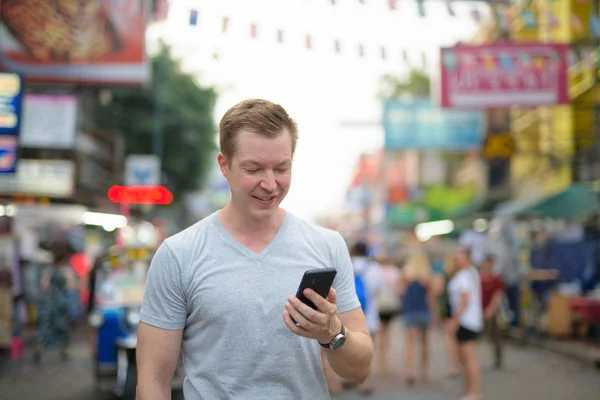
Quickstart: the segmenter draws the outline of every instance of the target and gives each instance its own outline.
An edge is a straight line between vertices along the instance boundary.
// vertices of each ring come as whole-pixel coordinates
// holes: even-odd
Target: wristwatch
[[[337,350],[343,346],[346,340],[345,332],[345,328],[343,324],[341,326],[341,332],[334,337],[328,344],[324,344],[319,342],[320,346],[326,349],[334,351]]]

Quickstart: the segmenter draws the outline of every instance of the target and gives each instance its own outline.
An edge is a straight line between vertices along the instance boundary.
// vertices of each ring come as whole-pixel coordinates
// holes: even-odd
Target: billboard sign
[[[74,145],[77,125],[77,110],[78,104],[76,95],[28,94],[24,96],[23,108],[24,110],[24,116],[21,130],[20,141],[21,147],[38,148],[71,149]]]
[[[403,101],[394,100],[385,102],[383,114],[383,125],[385,137],[385,148],[389,150],[404,150],[409,149],[426,150],[473,150],[480,146],[484,129],[484,115],[480,111],[440,109],[427,100],[419,101]]]
[[[161,165],[160,158],[155,155],[130,155],[126,157],[125,166],[124,182],[126,186],[153,186],[160,185],[161,181]]]
[[[15,173],[18,159],[18,144],[22,113],[23,82],[22,78],[18,74],[10,73],[0,73],[0,174],[11,174]]]
[[[449,108],[484,109],[514,106],[531,107],[544,105],[565,104],[569,103],[567,70],[568,64],[568,45],[535,43],[530,44],[516,43],[504,43],[475,46],[462,45],[441,49],[441,106]]]
[[[35,0],[3,0],[0,4],[0,69],[21,73],[33,81],[84,84],[142,84],[149,81],[150,71],[145,52],[145,32],[149,14],[149,2],[144,0],[63,0],[59,1]]]

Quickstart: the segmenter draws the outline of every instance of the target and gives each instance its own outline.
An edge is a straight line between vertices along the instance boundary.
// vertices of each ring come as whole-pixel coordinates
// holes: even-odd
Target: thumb
[[[333,304],[337,304],[337,297],[335,289],[332,288],[331,287],[328,295],[327,300],[328,301]]]

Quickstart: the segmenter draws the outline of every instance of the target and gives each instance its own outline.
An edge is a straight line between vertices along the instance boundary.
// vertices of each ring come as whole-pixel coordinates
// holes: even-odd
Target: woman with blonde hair
[[[418,341],[421,347],[421,360],[419,377],[420,381],[428,381],[428,362],[429,354],[428,331],[431,320],[431,311],[433,307],[432,272],[429,258],[424,246],[413,237],[408,252],[401,276],[400,289],[402,296],[402,312],[406,328],[405,369],[406,382],[411,387],[415,382],[415,374],[413,364],[413,352]]]

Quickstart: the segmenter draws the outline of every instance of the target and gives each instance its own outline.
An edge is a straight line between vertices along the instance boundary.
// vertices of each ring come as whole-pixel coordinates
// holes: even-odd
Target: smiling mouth
[[[266,202],[266,203],[270,202],[276,198],[276,196],[253,196],[255,195],[251,196],[258,200],[262,202]]]

